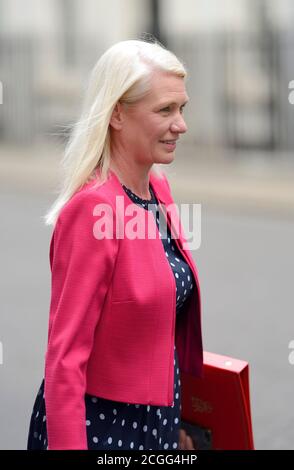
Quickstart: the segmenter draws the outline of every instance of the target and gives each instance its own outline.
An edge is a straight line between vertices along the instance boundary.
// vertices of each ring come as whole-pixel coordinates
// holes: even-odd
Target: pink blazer
[[[194,288],[185,313],[176,319],[176,286],[174,276],[166,256],[152,213],[139,206],[137,208],[145,217],[152,216],[156,234],[155,239],[118,237],[118,227],[125,228],[131,217],[121,215],[116,208],[117,195],[126,207],[133,203],[124,190],[114,172],[110,171],[108,181],[94,190],[92,182],[86,184],[63,206],[55,226],[50,244],[51,292],[47,349],[45,360],[45,394],[48,449],[87,449],[86,421],[84,397],[86,393],[107,399],[137,404],[168,406],[173,405],[174,377],[174,343],[178,353],[180,369],[197,377],[202,375],[201,301],[197,270],[190,252],[183,249],[184,236],[181,223],[179,237],[176,241],[194,276]],[[107,204],[113,211],[107,218],[115,226],[115,237],[98,239],[97,232],[102,215],[98,215],[97,204]],[[167,177],[160,178],[151,171],[150,182],[160,203],[167,205],[173,202]]]

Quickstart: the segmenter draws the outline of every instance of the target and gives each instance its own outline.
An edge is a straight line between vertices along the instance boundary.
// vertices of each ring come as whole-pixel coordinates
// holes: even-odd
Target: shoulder
[[[53,231],[51,244],[53,249],[53,243],[63,250],[73,250],[73,253],[92,253],[101,254],[101,250],[96,251],[98,243],[101,249],[102,243],[105,255],[108,253],[115,254],[117,248],[118,242],[115,235],[116,226],[115,217],[115,213],[106,191],[104,189],[103,185],[95,188],[87,184],[77,191],[74,194],[64,205],[60,211]],[[105,223],[107,230],[103,231],[103,223]],[[102,235],[100,237],[100,225],[102,225],[101,231]],[[107,236],[110,232],[111,236]]]
[[[161,180],[162,184],[164,184],[166,188],[167,188],[169,193],[171,192],[171,189],[169,181],[167,176],[165,172],[162,172],[161,175]]]
[[[112,213],[114,213],[114,208],[111,199],[108,194],[107,187],[107,182],[103,183],[99,186],[95,186],[92,182],[86,184],[72,195],[70,199],[64,204],[59,214],[57,222],[64,224],[68,222],[74,223],[75,222],[85,223],[91,220],[93,223],[93,217],[97,211],[97,206],[102,205],[109,208]]]

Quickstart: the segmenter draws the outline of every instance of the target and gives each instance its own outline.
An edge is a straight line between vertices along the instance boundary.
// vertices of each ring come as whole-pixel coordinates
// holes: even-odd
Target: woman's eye
[[[166,112],[170,112],[171,108],[170,107],[166,107],[162,109],[161,110],[161,111]],[[180,109],[180,113],[182,114],[184,110],[184,107],[181,107]]]

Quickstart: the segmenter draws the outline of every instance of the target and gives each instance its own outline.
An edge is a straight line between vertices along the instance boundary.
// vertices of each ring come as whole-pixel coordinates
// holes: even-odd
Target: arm
[[[92,348],[95,328],[98,323],[104,299],[110,284],[117,252],[117,241],[114,235],[113,239],[98,239],[94,237],[93,228],[97,217],[93,217],[93,210],[97,202],[97,194],[77,194],[63,209],[58,219],[54,232],[51,266],[52,276],[49,331],[45,365],[45,395],[48,444],[48,449],[87,449],[86,422],[84,396],[86,389],[86,372],[87,362]]]

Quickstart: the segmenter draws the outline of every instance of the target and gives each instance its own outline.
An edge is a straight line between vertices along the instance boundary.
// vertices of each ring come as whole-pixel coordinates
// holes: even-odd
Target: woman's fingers
[[[180,450],[184,450],[185,449],[185,445],[186,437],[187,436],[185,431],[184,429],[180,429],[179,436],[179,446]]]
[[[179,446],[180,450],[195,450],[191,436],[188,435],[184,429],[180,429],[179,436]]]
[[[186,450],[195,450],[195,448],[193,442],[193,441],[190,435],[186,435]]]

